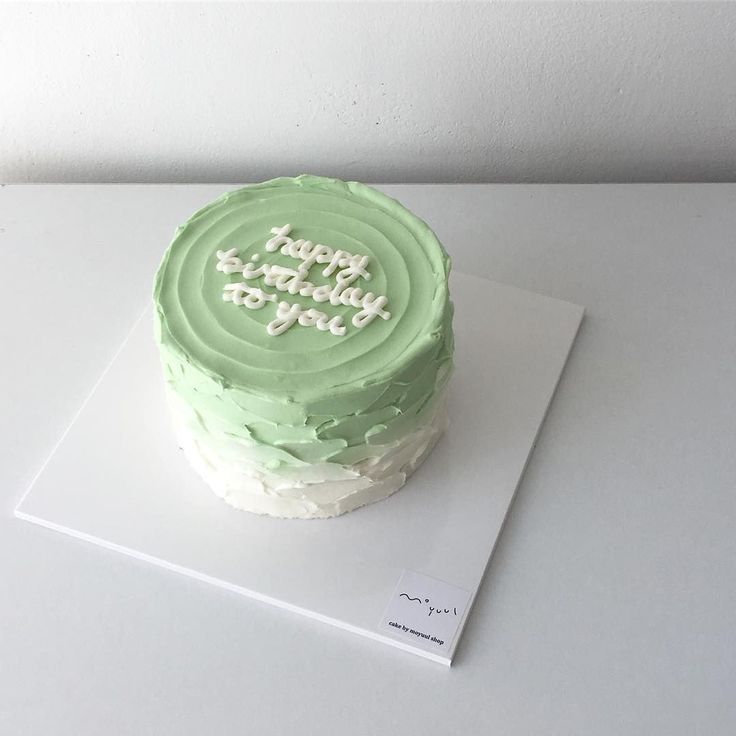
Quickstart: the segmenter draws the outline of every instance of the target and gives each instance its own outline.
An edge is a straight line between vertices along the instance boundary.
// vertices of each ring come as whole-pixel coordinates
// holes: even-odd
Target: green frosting
[[[155,278],[156,333],[168,386],[191,409],[203,436],[242,441],[266,468],[328,462],[351,464],[372,457],[372,448],[402,439],[429,415],[452,369],[452,307],[448,292],[449,258],[430,228],[396,201],[364,184],[304,175],[294,178],[280,178],[230,192],[200,210],[178,229]],[[223,300],[223,285],[244,281],[242,273],[226,274],[217,270],[216,251],[236,248],[243,263],[258,252],[258,264],[271,263],[296,269],[298,261],[277,251],[269,254],[264,248],[272,227],[292,225],[291,238],[301,238],[369,257],[370,282],[360,278],[354,285],[388,298],[389,320],[377,319],[359,330],[350,323],[357,309],[280,292],[260,279],[249,282],[284,301],[342,316],[347,329],[344,337],[296,324],[280,336],[269,336],[265,327],[275,316],[275,302],[255,311]],[[308,279],[317,285],[336,283],[314,265]]]

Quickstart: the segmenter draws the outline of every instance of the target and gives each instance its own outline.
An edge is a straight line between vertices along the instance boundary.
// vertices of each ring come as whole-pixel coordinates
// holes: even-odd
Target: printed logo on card
[[[380,629],[412,642],[416,646],[432,651],[449,652],[457,634],[471,596],[469,592],[445,582],[410,570],[404,570],[380,624]]]

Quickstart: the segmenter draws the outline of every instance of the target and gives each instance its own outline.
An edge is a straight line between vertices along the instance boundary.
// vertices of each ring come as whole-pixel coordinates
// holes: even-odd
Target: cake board
[[[450,279],[455,308],[456,366],[449,394],[450,429],[403,489],[389,498],[332,520],[281,520],[235,511],[210,492],[188,465],[176,445],[166,403],[150,308],[146,309],[16,508],[17,517],[356,633],[449,666],[477,592],[582,320],[583,307],[457,272]]]

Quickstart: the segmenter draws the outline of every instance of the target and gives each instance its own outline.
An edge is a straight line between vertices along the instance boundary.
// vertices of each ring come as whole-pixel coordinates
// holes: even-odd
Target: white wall
[[[365,4],[276,4],[0,5],[0,181],[246,181],[305,171],[373,181],[459,181],[736,180],[736,3],[654,3]]]

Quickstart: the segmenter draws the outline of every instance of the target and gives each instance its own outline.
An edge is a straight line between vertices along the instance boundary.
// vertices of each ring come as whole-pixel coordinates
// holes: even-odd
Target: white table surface
[[[229,186],[6,186],[0,189],[0,492],[0,734],[109,734],[451,734],[733,734],[736,721],[736,185],[438,185],[381,187],[431,222],[460,269],[587,306],[585,320],[451,670],[443,667],[12,518],[13,507],[124,335],[150,288],[152,274],[176,224]]]

